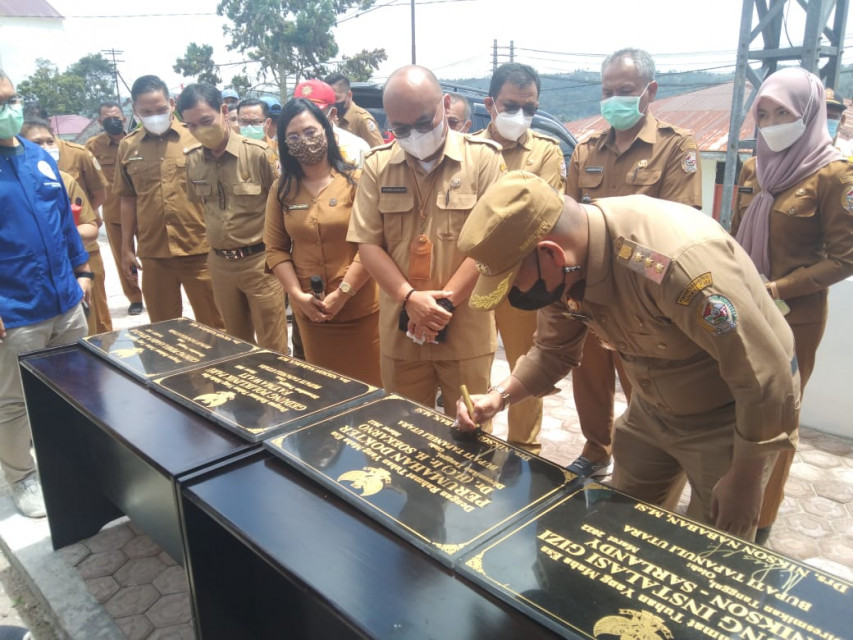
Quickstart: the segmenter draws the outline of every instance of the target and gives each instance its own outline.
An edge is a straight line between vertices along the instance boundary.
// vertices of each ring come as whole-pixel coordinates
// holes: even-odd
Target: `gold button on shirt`
[[[162,258],[203,254],[209,251],[202,206],[189,200],[187,189],[186,157],[184,150],[198,143],[183,124],[173,119],[170,129],[161,136],[153,136],[142,127],[128,135],[119,145],[118,177],[113,190],[121,197],[136,198],[138,227],[137,236],[137,255],[141,258]]]
[[[418,180],[418,189],[425,199],[426,224],[424,231],[433,244],[430,279],[418,283],[419,290],[441,290],[466,257],[457,247],[458,236],[473,206],[486,190],[503,173],[503,163],[496,143],[449,131],[442,153],[430,173],[426,174],[418,161],[406,155],[397,143],[393,143],[374,149],[366,156],[347,238],[350,242],[380,246],[391,258],[406,278],[408,273],[410,245],[421,232],[417,192],[414,181]],[[448,325],[447,341],[441,344],[418,346],[397,329],[401,304],[381,290],[379,328],[382,354],[396,359],[417,360],[456,360],[476,357],[492,353],[496,348],[496,335],[492,314],[471,309],[467,302],[458,304]],[[431,191],[429,186],[435,176],[435,182]]]

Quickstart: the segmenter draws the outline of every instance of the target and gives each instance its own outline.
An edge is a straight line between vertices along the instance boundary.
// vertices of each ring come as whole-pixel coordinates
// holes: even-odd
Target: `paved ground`
[[[12,599],[0,597],[0,625],[34,611],[34,637],[38,640],[66,637],[83,640],[119,638],[123,635],[134,640],[153,639],[189,640],[195,637],[192,629],[187,585],[182,569],[126,518],[111,524],[94,537],[56,552],[51,551],[46,521],[33,522],[14,514],[7,493],[0,494],[0,543],[15,567],[23,567],[24,580],[17,580],[0,563],[0,583],[12,592]],[[800,446],[786,490],[786,500],[767,546],[853,582],[853,442],[803,427]],[[560,393],[545,399],[545,414],[542,433],[542,456],[564,466],[575,458],[583,443],[572,398],[570,380],[566,381]],[[127,317],[127,302],[122,296],[110,264],[108,247],[101,241],[108,272],[107,285],[116,328],[148,323],[147,315]],[[503,352],[498,351],[493,378],[500,381],[509,371]],[[17,596],[20,583],[34,581],[36,596]],[[495,433],[500,436],[506,434],[506,414],[496,420]],[[619,397],[617,413],[625,408],[624,396]],[[49,605],[42,609],[38,604],[46,599]],[[185,315],[192,315],[187,304]],[[682,507],[689,496],[684,493]]]

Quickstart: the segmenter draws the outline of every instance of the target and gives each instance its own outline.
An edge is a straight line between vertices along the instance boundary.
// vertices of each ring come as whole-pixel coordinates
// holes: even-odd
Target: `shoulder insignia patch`
[[[99,171],[102,170],[101,166],[99,162],[96,157],[90,153],[93,166]]]
[[[697,317],[703,329],[707,330],[715,335],[722,335],[731,331],[737,327],[738,316],[734,305],[727,297],[717,294],[706,297],[703,303],[698,306],[696,311]]]
[[[185,155],[186,155],[196,150],[200,149],[204,146],[200,142],[198,143],[191,145],[193,146],[184,147],[183,151]]]
[[[697,158],[696,151],[692,149],[685,152],[682,159],[682,168],[685,173],[695,173],[697,170]]]
[[[567,175],[567,168],[566,161],[562,160],[560,162],[560,174],[562,179],[566,181]]]
[[[376,122],[371,118],[365,118],[367,125],[368,130],[372,132],[378,131],[378,128]]]
[[[658,284],[662,282],[668,271],[672,259],[666,255],[661,254],[630,240],[619,238],[615,244],[617,255],[617,262],[630,270],[640,274],[646,278]]]
[[[849,212],[853,212],[853,185],[845,187],[842,193],[841,200],[841,204],[843,208]]]
[[[713,280],[711,272],[706,272],[696,277],[682,290],[677,299],[677,304],[684,306],[689,306],[700,291],[707,288],[713,284]]]

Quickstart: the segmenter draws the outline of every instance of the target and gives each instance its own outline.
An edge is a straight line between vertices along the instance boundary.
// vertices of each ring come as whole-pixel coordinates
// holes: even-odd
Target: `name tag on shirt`
[[[738,188],[738,193],[751,194],[753,193],[754,189],[751,187],[743,187],[743,186]]]
[[[382,186],[381,189],[381,193],[407,193],[407,186]]]
[[[585,173],[599,174],[603,173],[603,167],[601,166],[592,166],[588,167],[584,168]]]
[[[308,210],[310,206],[306,203],[304,204],[295,204],[287,206],[288,211],[303,210]]]

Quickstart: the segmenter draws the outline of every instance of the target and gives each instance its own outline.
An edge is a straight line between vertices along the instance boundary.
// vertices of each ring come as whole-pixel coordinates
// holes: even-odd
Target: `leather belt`
[[[217,256],[223,257],[228,260],[237,260],[265,251],[265,244],[261,242],[254,245],[233,249],[212,249]]]

